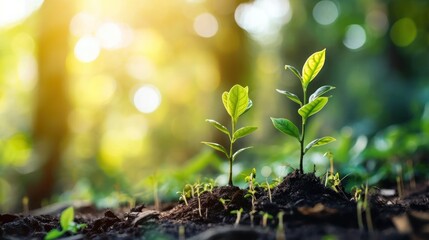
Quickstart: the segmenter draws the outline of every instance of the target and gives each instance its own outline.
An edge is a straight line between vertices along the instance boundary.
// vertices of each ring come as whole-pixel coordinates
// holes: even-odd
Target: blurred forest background
[[[327,107],[310,122],[310,137],[328,133],[337,138],[337,142],[324,150],[332,150],[337,167],[351,178],[369,179],[373,184],[398,172],[409,178],[428,167],[418,165],[421,158],[427,159],[429,133],[429,0],[356,0],[350,1],[328,0],[158,0],[111,0],[0,0],[0,211],[21,210],[21,199],[28,197],[31,209],[56,201],[84,200],[95,201],[101,206],[111,206],[128,197],[149,198],[154,187],[164,199],[175,196],[186,181],[194,181],[200,176],[211,176],[224,185],[228,163],[201,144],[205,140],[227,141],[203,120],[210,117],[226,124],[227,117],[221,102],[221,94],[236,83],[248,86],[254,105],[242,123],[260,127],[244,144],[256,146],[237,160],[234,167],[236,178],[242,178],[241,172],[256,167],[267,166],[273,170],[273,177],[286,175],[287,165],[297,167],[297,143],[273,129],[269,116],[296,119],[296,106],[275,91],[276,87],[300,94],[299,80],[283,69],[286,63],[300,68],[311,53],[327,48],[325,67],[316,79],[317,85],[329,84],[337,87]],[[308,156],[306,171],[311,171],[315,163],[322,174],[329,165],[321,149]]]

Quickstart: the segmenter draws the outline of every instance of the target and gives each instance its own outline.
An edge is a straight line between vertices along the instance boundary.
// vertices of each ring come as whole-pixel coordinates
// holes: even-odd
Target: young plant
[[[74,234],[76,234],[78,230],[82,229],[86,227],[86,224],[78,224],[74,222],[74,211],[73,207],[69,207],[63,211],[60,216],[60,222],[61,230],[55,229],[53,229],[47,233],[47,235],[43,238],[46,240],[56,239],[59,238],[67,232],[71,232]]]
[[[222,204],[225,210],[227,210],[228,206],[228,205],[231,200],[229,199],[220,198],[219,200]]]
[[[326,85],[319,88],[307,99],[307,90],[309,85],[314,79],[323,67],[325,60],[325,49],[322,50],[313,54],[306,60],[301,73],[294,67],[286,64],[285,69],[291,70],[294,75],[296,75],[301,82],[303,93],[302,100],[296,94],[283,90],[277,90],[277,92],[285,95],[291,100],[299,105],[298,113],[301,117],[301,130],[290,120],[283,118],[271,118],[272,121],[275,128],[282,132],[295,138],[300,144],[300,165],[299,172],[304,174],[303,167],[303,162],[304,156],[312,147],[321,146],[336,140],[333,137],[327,136],[320,138],[314,140],[305,145],[305,137],[307,122],[310,117],[318,112],[327,104],[329,97],[322,96],[336,87]]]
[[[238,209],[240,210],[235,210],[231,211],[231,214],[236,214],[236,220],[234,224],[234,227],[237,227],[239,224],[241,219],[242,211],[243,213],[243,208]]]
[[[264,228],[267,227],[268,223],[268,219],[272,219],[273,217],[273,216],[266,212],[261,211],[260,214],[262,217],[262,225]]]
[[[185,187],[182,191],[176,192],[176,193],[180,195],[179,199],[180,200],[178,201],[183,200],[186,206],[188,206],[187,197],[188,193],[185,191]]]
[[[198,208],[199,216],[202,217],[201,206],[201,201],[200,197],[201,195],[204,191],[204,187],[198,182],[196,183],[195,183],[193,187],[194,187],[194,191],[197,198],[198,204]]]
[[[284,213],[285,212],[281,211],[277,213],[278,222],[278,226],[276,232],[276,240],[285,240],[286,238],[284,228],[284,220],[283,222]]]
[[[248,177],[247,175],[245,178],[245,180],[248,184],[248,188],[247,193],[245,196],[246,198],[251,197],[252,211],[256,211],[256,198],[255,193],[256,195],[256,189],[255,189],[257,184],[255,180],[256,176],[256,170],[254,167]]]
[[[217,129],[228,136],[229,140],[229,145],[228,150],[222,145],[217,143],[211,142],[201,142],[212,148],[225,154],[225,155],[229,162],[229,176],[228,185],[233,187],[232,174],[232,165],[238,154],[251,147],[242,148],[234,152],[233,147],[234,142],[243,137],[251,133],[257,129],[257,127],[247,126],[237,129],[236,130],[238,118],[252,107],[252,102],[248,96],[248,87],[243,87],[239,85],[234,85],[229,92],[225,91],[222,95],[222,101],[225,108],[227,112],[231,118],[231,129],[229,129],[223,125],[216,121],[211,119],[207,119],[206,121],[211,124]]]

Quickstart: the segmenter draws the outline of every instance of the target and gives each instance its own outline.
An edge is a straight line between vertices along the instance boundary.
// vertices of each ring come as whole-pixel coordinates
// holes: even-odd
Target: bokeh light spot
[[[328,25],[333,23],[338,18],[339,12],[337,7],[335,3],[331,1],[327,0],[324,0],[319,2],[314,6],[313,11],[313,16],[316,21],[317,22],[322,25]]]
[[[70,30],[72,34],[78,37],[79,37],[92,34],[96,29],[99,23],[99,20],[93,15],[89,13],[85,12],[80,12],[73,16],[73,17],[70,23]]]
[[[417,33],[417,29],[415,24],[414,21],[408,18],[402,18],[394,23],[391,29],[390,36],[394,44],[401,47],[405,47],[409,45],[415,40]]]
[[[362,26],[355,24],[354,24],[347,27],[346,33],[344,38],[343,43],[347,48],[354,50],[360,48],[365,44],[366,40],[366,35],[365,31]]]
[[[194,25],[193,26],[196,33],[200,36],[205,38],[209,38],[215,36],[218,31],[218,22],[217,20],[212,14],[208,13],[204,13],[197,16],[194,21]]]
[[[271,39],[275,39],[277,37],[282,26],[290,21],[292,14],[289,1],[287,0],[257,0],[251,3],[242,3],[236,8],[234,16],[237,23],[240,27],[248,32],[255,38],[263,43],[267,41],[267,37],[275,37]]]
[[[95,60],[99,56],[100,50],[100,46],[98,41],[96,38],[89,36],[84,36],[79,39],[75,46],[74,51],[75,55],[77,59],[83,62],[91,62]]]
[[[23,20],[30,15],[39,8],[40,8],[44,1],[42,0],[0,0],[0,28],[6,27],[17,23]]]
[[[159,106],[161,102],[161,95],[157,88],[153,86],[149,85],[144,85],[137,90],[134,95],[133,101],[135,106],[140,112],[145,113],[151,113],[155,111]]]

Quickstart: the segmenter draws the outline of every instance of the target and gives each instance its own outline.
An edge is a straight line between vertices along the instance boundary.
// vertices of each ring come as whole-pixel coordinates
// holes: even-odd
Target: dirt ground
[[[295,171],[284,178],[283,182],[272,190],[272,202],[264,189],[256,188],[253,207],[251,197],[245,197],[247,190],[236,187],[216,187],[210,192],[205,192],[200,196],[201,216],[199,212],[197,196],[188,200],[188,205],[179,202],[159,212],[141,204],[130,210],[118,209],[99,211],[90,206],[76,207],[76,223],[86,223],[87,227],[76,235],[66,234],[64,239],[211,239],[273,239],[278,240],[289,239],[429,239],[429,183],[421,183],[414,189],[404,191],[404,196],[391,195],[380,189],[372,189],[367,197],[370,208],[362,208],[358,214],[357,204],[351,193],[346,193],[340,189],[336,191],[321,184],[321,180],[312,174],[300,174]],[[16,214],[0,214],[0,239],[42,239],[49,230],[59,227],[59,214],[67,205],[48,212],[34,212],[30,215]],[[243,208],[239,222],[237,223],[237,215],[230,212]],[[221,204],[220,198],[231,200],[226,204]]]

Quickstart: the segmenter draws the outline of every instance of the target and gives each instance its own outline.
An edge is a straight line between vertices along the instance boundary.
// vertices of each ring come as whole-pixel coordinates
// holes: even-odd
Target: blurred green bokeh
[[[337,168],[355,184],[367,179],[373,184],[395,178],[398,173],[408,180],[415,177],[426,178],[429,132],[429,2],[425,0],[362,0],[358,1],[312,0],[174,0],[86,1],[0,0],[0,211],[21,211],[21,198],[28,195],[32,209],[59,200],[97,200],[101,207],[113,205],[125,197],[151,199],[153,185],[158,185],[162,199],[170,197],[187,182],[210,177],[222,184],[226,182],[227,162],[199,143],[203,140],[213,139],[226,143],[224,138],[203,121],[208,118],[228,120],[221,102],[220,94],[236,83],[249,86],[254,106],[242,123],[260,127],[243,145],[255,145],[234,164],[237,183],[253,167],[269,167],[274,171],[270,179],[283,176],[298,164],[298,147],[296,143],[273,128],[269,117],[286,117],[296,121],[296,107],[274,90],[278,88],[300,93],[299,80],[283,69],[285,64],[301,67],[311,53],[327,47],[326,65],[316,80],[318,85],[327,84],[336,86],[329,105],[310,122],[309,137],[330,134],[338,139],[335,144],[309,153],[306,170],[311,172],[315,163],[319,175],[325,173],[329,163],[323,156],[324,151],[333,151]]]

